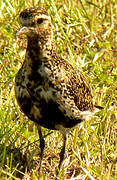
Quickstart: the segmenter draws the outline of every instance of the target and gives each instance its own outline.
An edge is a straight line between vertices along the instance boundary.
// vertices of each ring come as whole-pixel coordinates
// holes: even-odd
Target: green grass
[[[24,59],[26,44],[26,38],[17,39],[15,35],[20,26],[18,17],[20,12],[27,7],[34,6],[46,6],[51,17],[55,28],[55,41],[58,48],[58,52],[60,56],[66,59],[80,70],[91,84],[95,102],[100,105],[104,106],[104,109],[82,127],[73,130],[69,137],[67,145],[67,157],[64,163],[64,167],[60,173],[58,179],[67,179],[116,180],[117,178],[117,16],[117,5],[115,0],[92,1],[80,0],[57,0],[39,0],[26,1],[22,0],[1,0],[0,3],[0,179],[19,179],[29,177],[34,180],[37,179],[45,180],[50,179],[56,179],[55,173],[59,162],[59,154],[62,144],[62,137],[60,133],[55,131],[50,135],[46,137],[46,147],[41,176],[36,169],[39,163],[40,152],[37,129],[20,111],[15,99],[14,88],[14,78]],[[43,128],[45,136],[52,131]]]

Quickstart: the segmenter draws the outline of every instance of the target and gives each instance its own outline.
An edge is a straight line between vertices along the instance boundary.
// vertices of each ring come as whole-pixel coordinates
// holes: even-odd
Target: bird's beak
[[[29,29],[28,27],[24,26],[22,27],[17,31],[16,36],[19,36],[23,34],[28,34],[30,30]]]

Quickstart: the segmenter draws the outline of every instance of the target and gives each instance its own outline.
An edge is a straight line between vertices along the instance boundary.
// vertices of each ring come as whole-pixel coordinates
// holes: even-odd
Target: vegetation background
[[[58,179],[85,180],[116,180],[117,178],[117,5],[115,0],[47,0],[1,0],[0,3],[0,179],[33,179],[50,180],[58,178]],[[36,169],[38,167],[40,154],[38,134],[34,123],[28,120],[20,111],[15,99],[14,86],[14,82],[15,76],[21,66],[24,59],[26,46],[26,37],[19,39],[15,36],[17,31],[21,26],[19,22],[19,15],[22,10],[31,6],[46,7],[48,12],[52,18],[52,21],[55,28],[55,42],[57,46],[58,54],[62,57],[66,59],[82,72],[86,77],[88,82],[91,83],[94,100],[97,104],[103,106],[104,110],[101,111],[89,122],[72,131],[69,137],[67,145],[67,153],[63,168],[57,178],[56,175],[56,171],[59,160],[59,154],[62,144],[62,136],[58,131],[54,131],[50,136],[51,130],[43,129],[44,136],[46,137],[46,147],[42,172],[40,175]]]

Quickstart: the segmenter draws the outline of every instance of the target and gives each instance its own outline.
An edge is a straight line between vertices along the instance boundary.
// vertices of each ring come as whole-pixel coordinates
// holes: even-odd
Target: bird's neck
[[[51,36],[45,38],[43,39],[42,37],[42,39],[38,37],[32,38],[28,38],[28,43],[27,50],[28,56],[29,56],[34,60],[32,61],[37,60],[41,59],[41,60],[45,58],[50,58],[50,57],[55,50],[54,49],[54,42],[53,37],[49,37]]]

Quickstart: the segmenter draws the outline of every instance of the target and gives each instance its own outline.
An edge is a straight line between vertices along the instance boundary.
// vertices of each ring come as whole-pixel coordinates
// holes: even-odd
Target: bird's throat
[[[32,59],[34,60],[32,61],[36,61],[40,59],[41,57],[41,59],[45,58],[49,58],[52,54],[53,50],[53,41],[49,38],[45,39],[41,39],[37,37],[33,38],[28,38],[27,52],[28,54],[31,58]]]

